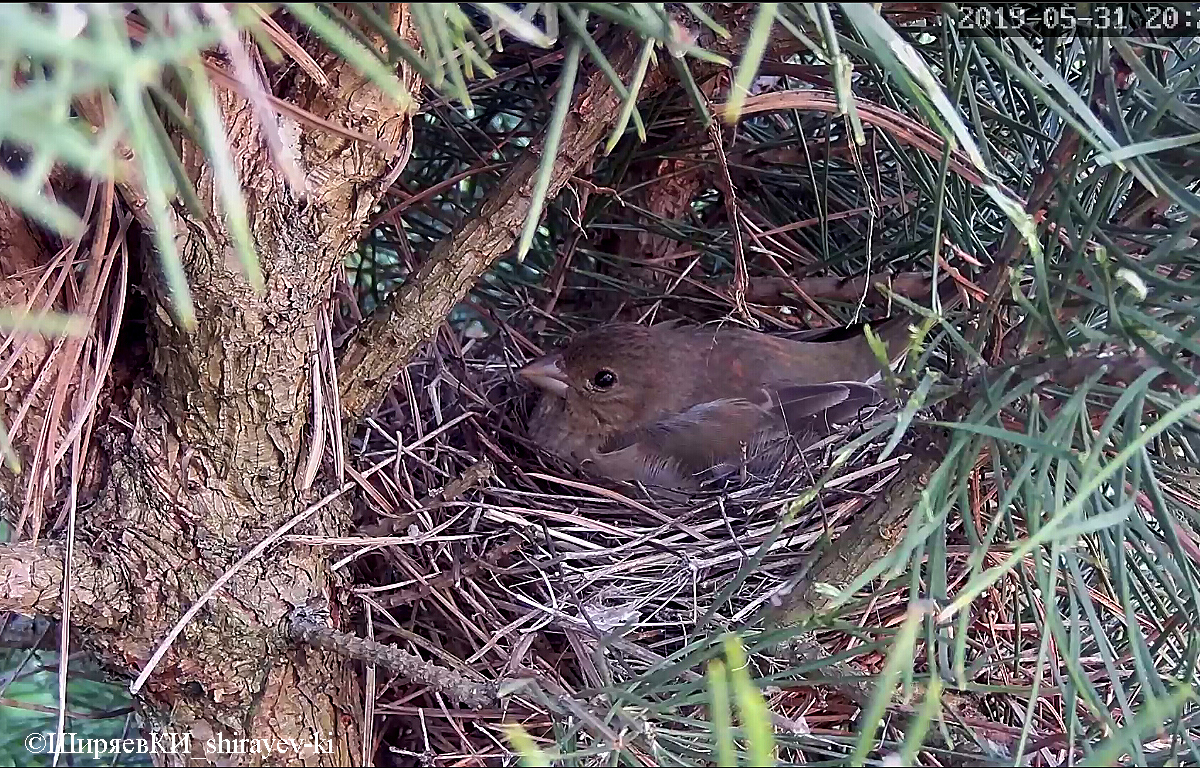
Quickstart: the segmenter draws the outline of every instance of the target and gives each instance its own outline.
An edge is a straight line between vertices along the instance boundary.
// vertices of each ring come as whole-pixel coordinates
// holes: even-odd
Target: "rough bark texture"
[[[241,153],[235,158],[247,195],[248,212],[267,290],[257,296],[236,265],[233,242],[225,229],[189,221],[180,210],[177,231],[187,233],[180,245],[196,308],[198,330],[189,334],[176,327],[167,311],[156,311],[154,369],[164,384],[163,405],[178,428],[181,440],[203,458],[201,485],[225,485],[239,498],[270,506],[294,494],[290,486],[310,408],[308,375],[316,342],[316,309],[328,300],[334,269],[354,246],[373,204],[384,191],[380,182],[394,159],[376,149],[320,132],[295,133],[299,145],[290,147],[307,173],[303,198],[295,193],[272,163],[251,106],[237,95],[227,92],[220,94],[231,146]],[[409,116],[361,77],[327,57],[330,91],[314,87],[298,100],[318,116],[382,139],[385,143],[399,148],[410,140]],[[213,200],[215,182],[205,158],[185,145],[184,160],[201,199]],[[270,529],[281,520],[277,515],[256,522]],[[224,530],[227,538],[244,532]]]
[[[9,546],[0,560],[0,603],[10,610],[26,616],[60,614],[65,547],[58,543],[26,543]],[[99,558],[82,548],[77,548],[70,567],[73,583],[73,599],[87,607],[92,628],[117,629],[131,611],[132,597],[118,574],[105,566]]]
[[[147,718],[169,706],[170,718],[157,724],[163,734],[192,734],[192,744],[202,752],[205,740],[221,734],[230,738],[302,738],[315,730],[334,743],[333,754],[311,756],[317,764],[344,764],[358,760],[356,678],[351,664],[331,654],[290,649],[282,628],[292,610],[313,595],[338,600],[322,555],[302,548],[281,548],[269,551],[239,572],[190,624],[149,679],[143,699]],[[75,590],[74,616],[88,615],[88,644],[103,660],[136,673],[144,667],[153,652],[181,615],[259,535],[231,539],[215,532],[228,525],[252,531],[258,521],[244,519],[259,509],[270,515],[274,509],[241,503],[228,492],[214,491],[180,477],[177,462],[166,458],[163,445],[172,445],[165,418],[147,410],[131,433],[114,428],[102,437],[111,473],[104,493],[82,521],[79,540],[93,542],[116,575],[116,593],[133,596],[126,619],[105,632],[97,632],[91,615],[110,608],[107,598],[96,604],[81,603]],[[328,536],[345,529],[346,515],[336,508],[305,531]],[[199,753],[176,761],[189,764]]]
[[[184,166],[210,216],[194,220],[181,205],[174,209],[176,237],[199,321],[191,333],[173,323],[153,253],[144,257],[150,306],[150,371],[140,372],[94,433],[91,467],[99,493],[78,520],[72,575],[72,623],[85,646],[112,670],[137,675],[183,613],[248,549],[329,489],[297,490],[313,405],[311,377],[318,348],[318,311],[328,303],[334,271],[358,238],[372,207],[408,157],[413,100],[398,104],[310,39],[306,44],[330,81],[326,87],[298,74],[275,93],[323,119],[379,140],[375,146],[280,119],[281,134],[305,177],[303,193],[293,190],[271,157],[253,106],[231,90],[216,91],[235,166],[247,199],[251,228],[266,288],[257,294],[242,273],[217,197],[213,173],[201,152],[185,140],[178,141]],[[197,614],[152,673],[138,701],[150,733],[188,739],[186,751],[154,755],[165,764],[252,763],[334,765],[360,764],[362,704],[353,663],[327,652],[300,648],[286,638],[286,617],[312,597],[343,603],[323,550],[279,545],[248,564]],[[0,547],[0,609],[59,615],[65,548],[44,542]],[[4,247],[0,303],[21,304],[48,260],[36,239],[13,217],[0,217],[0,237]],[[308,751],[234,755],[206,754],[206,740],[216,737],[296,739]],[[49,357],[49,341],[31,341],[11,372],[20,388],[2,395],[11,408]],[[324,536],[344,533],[349,521],[348,504],[334,502],[309,519],[300,531]],[[119,188],[127,204],[145,224],[144,198],[136,185]],[[411,41],[406,6],[396,3],[394,23]],[[19,482],[7,478],[8,510],[20,509]],[[94,123],[104,119],[98,102],[79,105]],[[406,70],[401,76],[412,95],[419,84]],[[36,437],[41,427],[32,417],[25,434]],[[45,407],[34,400],[31,414]]]

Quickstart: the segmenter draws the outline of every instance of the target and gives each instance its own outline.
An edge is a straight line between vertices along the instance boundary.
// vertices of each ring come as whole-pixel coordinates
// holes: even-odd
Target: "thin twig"
[[[294,640],[368,663],[388,668],[414,683],[425,685],[458,703],[471,708],[480,708],[494,704],[498,699],[498,683],[468,680],[459,673],[424,660],[394,646],[362,638],[332,629],[323,623],[322,616],[327,617],[328,613],[312,606],[303,606],[294,611],[290,625],[290,635]]]

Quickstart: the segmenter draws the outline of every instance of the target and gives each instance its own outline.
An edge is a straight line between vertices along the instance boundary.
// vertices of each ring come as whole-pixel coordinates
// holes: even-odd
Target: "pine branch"
[[[59,543],[38,541],[0,545],[0,612],[8,611],[27,616],[56,616],[61,615],[64,547]],[[134,601],[117,574],[104,566],[77,542],[71,566],[73,620],[94,629],[117,627],[133,607]]]
[[[413,683],[429,686],[432,690],[445,695],[455,702],[471,708],[483,708],[498,701],[498,683],[470,680],[457,672],[427,661],[393,646],[369,640],[330,628],[322,621],[327,618],[327,613],[319,603],[298,608],[293,614],[289,630],[293,639],[311,646],[390,669]]]
[[[545,146],[545,134],[533,143],[480,204],[475,213],[438,244],[419,269],[386,305],[369,318],[345,343],[338,368],[343,414],[351,425],[375,408],[409,358],[428,338],[484,272],[513,246],[531,208],[530,195]],[[550,179],[547,199],[553,198],[582,166],[591,159],[624,107],[622,99],[602,72],[593,71],[571,106],[562,131],[558,154]],[[613,68],[625,83],[632,79],[642,46],[640,38],[625,33],[609,54]],[[709,48],[718,53],[731,53],[742,45],[752,14],[744,8],[733,8],[725,25],[732,33],[732,41],[715,41]],[[645,76],[639,99],[661,92],[669,83],[670,67],[663,64]],[[711,70],[712,65],[697,65],[694,70]],[[712,37],[707,31],[697,31],[699,37]]]

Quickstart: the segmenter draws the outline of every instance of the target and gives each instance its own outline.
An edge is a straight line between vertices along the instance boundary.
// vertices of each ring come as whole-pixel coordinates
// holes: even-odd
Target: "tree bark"
[[[197,221],[180,205],[173,210],[174,232],[196,308],[197,324],[192,332],[174,324],[154,255],[145,255],[151,370],[139,372],[119,406],[111,401],[93,436],[88,469],[98,493],[77,521],[74,553],[68,565],[64,546],[42,540],[0,547],[0,610],[61,616],[64,568],[72,574],[71,624],[85,646],[113,671],[136,676],[181,617],[242,554],[330,489],[306,486],[301,477],[311,430],[323,428],[313,413],[313,376],[323,344],[318,314],[329,302],[335,270],[357,240],[373,206],[407,159],[418,80],[406,67],[399,75],[413,99],[398,104],[328,51],[309,50],[329,80],[327,86],[298,74],[274,93],[321,119],[376,139],[370,144],[279,119],[287,150],[303,172],[304,188],[296,191],[273,160],[252,103],[229,89],[215,91],[248,211],[266,289],[256,293],[242,273],[222,213],[213,172],[200,149],[176,134],[176,146],[208,217]],[[138,701],[149,735],[172,751],[157,753],[154,761],[172,765],[234,763],[345,765],[363,762],[361,694],[352,662],[327,652],[297,647],[287,639],[286,620],[295,608],[318,596],[337,606],[342,577],[329,571],[324,551],[293,546],[267,550],[236,573],[186,626],[150,675]],[[30,336],[11,368],[15,386],[5,391],[6,406],[25,406],[31,415],[20,434],[23,457],[62,448],[63,432],[83,408],[77,398],[67,398],[67,415],[57,432],[42,440],[49,393],[28,397],[41,370],[63,363],[51,353],[55,341]],[[37,276],[48,272],[46,255],[16,217],[1,217],[4,306],[13,306],[38,293]],[[341,535],[349,524],[348,504],[339,498],[310,517],[298,533]],[[302,750],[237,754],[238,739],[293,739]],[[45,474],[3,479],[9,513],[20,508],[28,484],[46,481]],[[127,206],[146,224],[144,195],[134,183],[118,188]],[[393,23],[413,45],[405,4],[395,4]],[[81,102],[79,109],[94,124],[105,119],[99,100]]]

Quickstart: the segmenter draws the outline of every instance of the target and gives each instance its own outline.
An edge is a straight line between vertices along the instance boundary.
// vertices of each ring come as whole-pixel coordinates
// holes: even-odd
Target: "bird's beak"
[[[565,398],[569,389],[568,379],[563,366],[563,360],[561,355],[551,355],[540,358],[525,366],[519,371],[519,375],[546,391]]]

